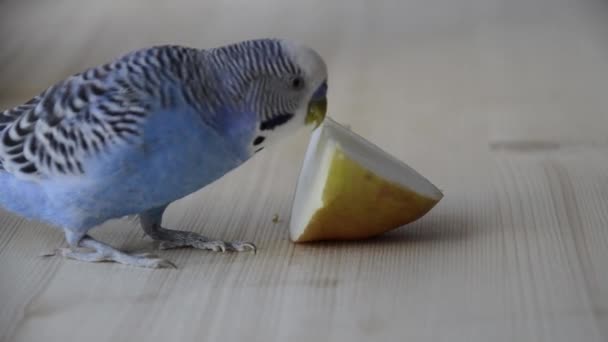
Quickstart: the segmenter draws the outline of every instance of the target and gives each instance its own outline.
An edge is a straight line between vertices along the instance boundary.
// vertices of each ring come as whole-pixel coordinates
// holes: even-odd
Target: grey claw
[[[248,249],[251,250],[255,255],[257,251],[257,247],[254,244],[246,242],[235,242],[231,243],[231,248],[236,251],[241,252],[246,252]]]
[[[132,254],[133,256],[140,257],[155,258],[155,259],[159,257],[155,254],[146,252],[141,252],[143,253],[138,253]]]
[[[245,242],[226,242],[218,240],[209,240],[205,237],[190,233],[186,236],[180,236],[179,232],[176,231],[171,234],[177,235],[172,239],[162,241],[158,244],[158,248],[162,250],[183,247],[193,247],[199,249],[225,253],[232,251],[244,252],[245,251],[253,251],[255,255],[257,250],[256,246],[251,243]]]
[[[178,268],[175,264],[168,260],[159,258],[149,258],[144,256],[139,258],[147,259],[147,262],[145,263],[145,267],[156,269],[167,268],[177,269]]]
[[[163,241],[159,244],[158,248],[162,250],[165,250],[175,248],[177,245],[171,242],[167,241]]]
[[[52,257],[60,255],[63,255],[70,251],[70,249],[68,248],[58,248],[50,252],[44,253],[39,255],[38,257]]]
[[[173,263],[167,260],[164,260],[158,264],[162,268],[167,268],[178,269],[178,267]]]
[[[38,257],[42,257],[42,258],[46,257],[50,257],[58,255],[57,254],[57,250],[54,250],[54,251],[41,254],[38,255]]]

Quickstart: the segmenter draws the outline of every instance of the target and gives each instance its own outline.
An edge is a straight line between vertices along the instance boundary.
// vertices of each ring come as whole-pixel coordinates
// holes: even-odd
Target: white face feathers
[[[261,99],[263,103],[261,112],[260,124],[256,131],[252,144],[253,151],[258,152],[262,149],[308,126],[318,125],[323,119],[325,115],[327,84],[327,66],[319,54],[309,47],[291,41],[282,40],[278,41],[280,51],[276,58],[269,59],[273,65],[269,68],[277,71],[278,76],[276,80],[264,82],[262,94],[265,98]]]

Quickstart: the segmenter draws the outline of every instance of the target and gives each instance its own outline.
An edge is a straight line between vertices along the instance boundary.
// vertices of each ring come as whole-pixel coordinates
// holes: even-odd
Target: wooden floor
[[[326,58],[330,71],[329,115],[419,170],[445,192],[445,199],[424,219],[374,240],[362,242],[295,245],[288,240],[287,225],[295,182],[307,143],[307,136],[295,137],[273,151],[267,151],[217,183],[172,205],[164,222],[167,226],[199,232],[217,238],[255,241],[259,254],[224,254],[187,250],[159,252],[179,266],[178,270],[144,270],[113,264],[89,264],[37,256],[65,244],[60,231],[0,211],[0,341],[447,341],[606,341],[608,335],[608,3],[600,0],[498,0],[200,1],[191,0],[163,1],[4,0],[0,5],[0,108],[17,104],[64,76],[136,48],[164,42],[209,47],[255,37],[275,36],[296,39],[316,48]],[[132,221],[112,221],[93,231],[95,237],[126,250],[152,249],[153,245]]]

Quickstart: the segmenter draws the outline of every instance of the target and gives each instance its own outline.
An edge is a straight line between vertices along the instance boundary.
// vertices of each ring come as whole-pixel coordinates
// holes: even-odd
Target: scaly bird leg
[[[47,254],[44,256],[60,255],[67,258],[85,262],[114,262],[133,266],[149,268],[177,268],[174,264],[167,260],[159,258],[148,253],[130,254],[120,251],[108,245],[98,241],[87,235],[83,235],[79,240],[74,233],[66,230],[66,238],[71,247],[58,249],[53,253]],[[94,251],[79,251],[75,249],[80,246]]]
[[[160,241],[159,249],[168,249],[184,247],[191,247],[204,250],[209,250],[217,252],[234,251],[240,252],[247,251],[251,251],[256,252],[256,245],[246,242],[228,242],[216,240],[211,240],[199,234],[192,232],[167,229],[161,226],[162,215],[166,207],[153,209],[140,214],[140,219],[142,227],[146,234],[155,240]]]

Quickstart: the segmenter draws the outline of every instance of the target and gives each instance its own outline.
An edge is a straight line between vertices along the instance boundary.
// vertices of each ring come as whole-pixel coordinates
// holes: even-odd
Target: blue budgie
[[[191,247],[215,251],[237,251],[256,250],[252,243],[214,241],[196,233],[169,229],[161,226],[162,215],[169,204],[208,185],[249,159],[264,148],[304,128],[314,129],[326,117],[327,67],[319,54],[310,48],[290,41],[277,39],[257,39],[209,49],[198,49],[180,46],[158,46],[134,51],[107,64],[92,68],[59,82],[24,104],[0,113],[0,206],[23,217],[48,223],[63,230],[69,247],[57,249],[53,255],[89,262],[108,261],[143,267],[158,268],[175,266],[170,262],[150,254],[127,253],[92,238],[88,231],[110,219],[138,214],[143,229],[148,236],[160,242],[160,248]]]

